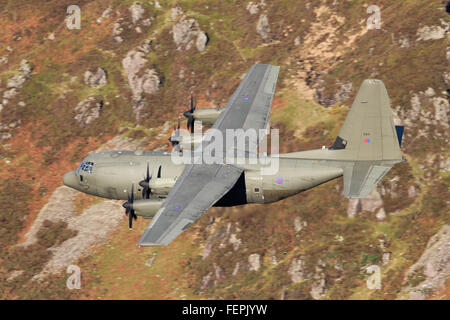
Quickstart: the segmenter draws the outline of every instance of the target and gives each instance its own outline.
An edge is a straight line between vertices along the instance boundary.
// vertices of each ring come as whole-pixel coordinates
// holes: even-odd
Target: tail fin
[[[387,91],[382,81],[369,79],[363,82],[337,138],[335,142],[329,149],[334,150],[345,149],[346,158],[352,160],[344,168],[344,195],[349,198],[364,198],[373,190],[378,182],[391,168],[396,163],[402,161],[402,155],[400,149],[401,137],[397,135],[397,130],[402,131],[396,128],[394,124]]]
[[[396,130],[394,124],[387,91],[382,81],[370,79],[363,82],[337,138],[331,149],[345,149],[347,154],[351,154],[354,160],[390,160],[401,159],[401,153]]]

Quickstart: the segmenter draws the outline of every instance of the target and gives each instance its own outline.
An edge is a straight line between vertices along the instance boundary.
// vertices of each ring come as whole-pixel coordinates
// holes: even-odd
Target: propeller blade
[[[190,132],[193,133],[194,133],[194,124],[195,120],[196,119],[192,118],[191,125],[190,130],[191,128]]]
[[[192,117],[188,117],[187,125],[187,129],[189,132],[191,124],[191,123],[193,120],[193,118]]]
[[[134,184],[132,184],[131,192],[131,196],[129,193],[128,195],[128,201],[122,204],[122,205],[125,209],[125,215],[128,216],[130,231],[132,228],[132,222],[133,218],[135,221],[137,218],[137,217],[133,208],[134,196]]]
[[[131,231],[132,227],[132,224],[134,212],[134,210],[131,210],[131,211],[128,217],[129,219],[129,228]]]
[[[193,96],[191,93],[190,102],[190,112],[192,113],[195,109]]]
[[[161,170],[162,166],[159,166],[158,173],[157,174],[157,178],[161,178]]]

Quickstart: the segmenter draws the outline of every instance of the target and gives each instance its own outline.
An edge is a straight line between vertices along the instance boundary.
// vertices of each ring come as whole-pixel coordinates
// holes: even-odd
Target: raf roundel
[[[177,210],[181,209],[181,206],[180,205],[176,205],[173,207],[176,211]]]
[[[279,178],[276,178],[276,183],[278,184],[282,184],[284,181],[285,180],[281,177],[277,177]]]
[[[371,141],[371,139],[369,138],[365,138],[364,141],[364,143],[370,143]]]
[[[244,96],[243,101],[246,102],[250,101],[250,97],[245,97]]]

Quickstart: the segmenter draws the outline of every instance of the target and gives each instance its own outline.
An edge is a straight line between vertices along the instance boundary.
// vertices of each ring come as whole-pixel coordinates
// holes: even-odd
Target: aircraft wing
[[[168,195],[162,206],[158,211],[140,239],[138,245],[146,246],[159,245],[167,245],[194,222],[207,210],[225,195],[235,184],[242,173],[243,169],[227,164],[188,164]],[[252,66],[232,96],[225,109],[212,127],[219,130],[225,135],[227,129],[265,129],[270,110],[279,70],[279,67],[265,64],[259,64]],[[203,143],[207,145],[208,142],[205,138]],[[257,145],[259,141],[252,141]]]
[[[224,110],[214,124],[212,128],[221,131],[225,141],[226,129],[241,129],[246,130],[251,129],[255,130],[266,129],[280,67],[267,64],[255,64],[249,70],[227,104]],[[249,139],[246,143],[245,151],[255,151],[262,137],[260,135],[258,140],[254,140],[249,135]],[[212,130],[207,132],[204,140],[208,143],[211,139],[208,138],[208,133],[213,132]],[[227,142],[224,141],[224,149],[229,148]],[[206,145],[203,145],[204,150]]]
[[[223,165],[215,164],[209,165],[196,164],[192,165],[187,165],[181,176],[177,180],[165,201],[140,239],[138,245],[146,246],[159,245],[167,245],[221,198],[232,188],[242,173],[243,169],[230,165]]]

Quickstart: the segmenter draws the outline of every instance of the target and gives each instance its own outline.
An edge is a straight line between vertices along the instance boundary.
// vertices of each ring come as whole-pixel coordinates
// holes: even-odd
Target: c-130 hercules
[[[269,155],[246,154],[242,162],[208,164],[204,163],[176,164],[172,161],[173,152],[139,151],[118,151],[104,152],[88,155],[77,170],[66,173],[62,179],[65,185],[85,193],[110,199],[127,200],[124,204],[131,228],[133,219],[139,216],[152,220],[138,242],[139,246],[167,245],[212,206],[232,206],[250,203],[271,203],[296,194],[342,176],[344,181],[344,196],[348,198],[364,198],[372,191],[380,180],[395,164],[403,161],[400,150],[403,128],[394,125],[388,94],[382,80],[364,80],[334,144],[328,148],[277,155],[279,168],[275,174],[262,174],[260,169],[265,165],[260,163],[253,164],[249,161],[251,157],[273,157]],[[225,134],[226,129],[260,130],[266,127],[280,67],[266,64],[257,64],[252,66],[224,108],[216,112],[217,119],[211,127]],[[186,116],[196,117],[192,109]],[[205,139],[200,143],[208,144]]]

